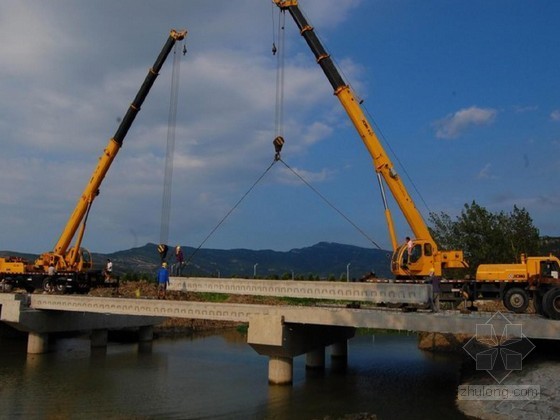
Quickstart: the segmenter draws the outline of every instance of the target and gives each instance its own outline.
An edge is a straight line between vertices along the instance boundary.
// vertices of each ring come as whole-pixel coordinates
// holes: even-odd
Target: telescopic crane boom
[[[185,38],[187,30],[180,31],[171,30],[170,34],[154,64],[149,70],[147,75],[136,96],[129,107],[114,136],[110,139],[97,164],[88,183],[78,201],[73,212],[65,226],[61,235],[54,247],[53,251],[44,253],[34,262],[37,268],[41,267],[46,271],[49,265],[53,264],[57,270],[81,271],[91,268],[91,259],[82,254],[81,245],[89,211],[94,200],[99,193],[99,188],[105,176],[122,145],[125,137],[158,75],[161,68],[176,42]],[[69,246],[79,230],[74,246]]]
[[[318,38],[299,8],[297,0],[271,0],[283,11],[288,10],[331,85],[335,94],[351,120],[373,160],[374,167],[378,177],[385,209],[385,214],[393,249],[393,255],[391,267],[393,274],[398,278],[419,278],[427,276],[432,268],[436,275],[441,275],[443,268],[463,268],[467,266],[464,260],[462,251],[443,251],[439,250],[415,204],[385,151],[361,107],[360,102],[356,97],[349,86],[344,80]],[[384,192],[384,184],[388,187],[410,227],[414,235],[412,242],[412,252],[409,252],[406,244],[399,245],[397,239],[391,215]]]

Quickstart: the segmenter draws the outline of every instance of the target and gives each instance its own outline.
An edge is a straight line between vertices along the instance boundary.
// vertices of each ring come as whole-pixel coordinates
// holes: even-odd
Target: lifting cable
[[[292,168],[283,160],[280,158],[277,159],[291,172],[298,178],[316,194],[330,207],[334,210],[356,229],[356,230],[376,247],[381,250],[382,248],[362,229],[358,226],[347,216],[314,187],[304,178]]]
[[[207,241],[225,221],[242,202],[257,185],[265,176],[277,161],[275,158],[268,167],[257,179],[251,186],[236,203],[217,224],[204,239],[200,244],[187,259],[185,263],[188,264],[194,257],[202,247]]]
[[[285,32],[284,28],[285,24],[285,12],[282,11],[279,15],[278,40],[278,49],[273,41],[273,55],[276,55],[277,59],[276,91],[275,114],[275,137],[283,138],[283,116],[284,94],[284,56],[285,58],[284,50]]]
[[[171,210],[171,194],[175,140],[177,112],[180,66],[180,59],[177,53],[179,46],[175,44],[173,52],[173,60],[171,82],[170,105],[169,110],[166,155],[163,188],[160,233],[160,244],[167,244],[169,239],[170,212]],[[182,48],[183,56],[187,52],[184,43]]]
[[[278,39],[278,48],[276,45],[274,33],[274,11],[272,16],[273,26],[273,37],[272,54],[277,56],[276,98],[275,109],[275,137],[273,143],[275,150],[275,156],[272,162],[235,204],[215,226],[186,260],[186,266],[190,263],[202,247],[225,221],[237,208],[272,168],[276,162],[280,161],[283,165],[314,192],[330,207],[340,215],[348,222],[363,236],[377,248],[382,249],[365,231],[358,226],[347,216],[335,206],[305,179],[293,169],[281,158],[280,153],[284,144],[283,131],[283,113],[284,91],[284,67],[285,11],[279,12]]]

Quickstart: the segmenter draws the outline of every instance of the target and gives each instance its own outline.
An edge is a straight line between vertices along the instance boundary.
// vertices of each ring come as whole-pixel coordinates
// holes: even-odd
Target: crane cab
[[[435,261],[434,256],[438,250],[431,241],[425,240],[413,240],[409,251],[409,246],[405,243],[396,249],[393,254],[391,268],[393,273],[397,279],[405,279],[403,278],[413,279],[422,278],[428,275],[431,269],[435,268]],[[441,269],[436,270],[436,275],[441,275]]]

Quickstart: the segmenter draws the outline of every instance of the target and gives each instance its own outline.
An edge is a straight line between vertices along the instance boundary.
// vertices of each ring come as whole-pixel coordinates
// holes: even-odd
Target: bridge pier
[[[108,339],[108,330],[106,329],[95,329],[91,331],[90,339],[91,341],[91,347],[94,348],[98,348],[107,347]]]
[[[291,385],[293,380],[293,357],[289,357],[269,356],[268,378],[269,384],[280,385]]]
[[[293,383],[293,357],[307,353],[307,367],[312,368],[325,368],[325,347],[334,343],[344,341],[354,336],[355,329],[350,327],[304,324],[296,324],[284,323],[284,316],[272,314],[255,314],[249,316],[249,326],[247,342],[258,353],[269,357],[269,364],[268,379],[270,384],[289,385]]]
[[[27,354],[40,354],[48,352],[48,347],[49,337],[48,333],[29,332],[28,335]]]
[[[321,370],[325,369],[325,347],[322,346],[317,348],[306,353],[306,369]]]
[[[153,333],[153,329],[154,331],[153,325],[149,325],[147,326],[143,326],[139,327],[138,338],[140,342],[149,342],[153,341],[154,334]]]

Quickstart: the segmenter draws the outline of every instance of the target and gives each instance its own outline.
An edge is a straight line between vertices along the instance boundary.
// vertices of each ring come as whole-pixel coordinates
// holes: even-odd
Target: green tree
[[[532,219],[527,211],[514,206],[513,211],[509,214],[502,211],[498,213],[492,213],[474,201],[470,205],[466,203],[460,215],[454,222],[446,213],[430,214],[430,220],[432,224],[431,233],[441,249],[462,249],[470,267],[469,272],[473,274],[480,263],[509,263],[519,261],[520,254],[535,255],[539,253],[540,242],[538,229],[534,227]]]

